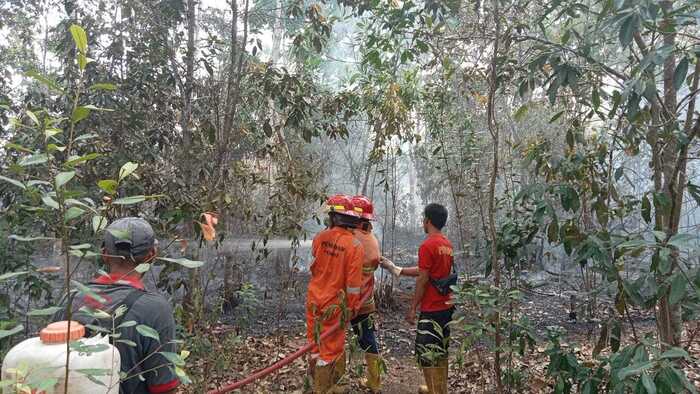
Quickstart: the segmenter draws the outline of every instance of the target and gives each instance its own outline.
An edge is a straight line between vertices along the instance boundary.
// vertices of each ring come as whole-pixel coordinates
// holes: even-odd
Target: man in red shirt
[[[436,281],[449,277],[452,272],[453,258],[453,250],[452,245],[442,232],[447,220],[448,213],[445,207],[439,204],[430,204],[425,207],[423,225],[427,237],[420,247],[418,254],[418,266],[402,268],[394,265],[391,261],[383,259],[381,263],[383,267],[398,275],[417,277],[414,297],[406,317],[408,323],[415,324],[417,311],[420,307],[416,340],[416,355],[423,372],[427,385],[420,388],[421,393],[447,393],[448,352],[451,320],[454,308],[450,303],[451,295],[449,291],[445,292],[438,288]]]

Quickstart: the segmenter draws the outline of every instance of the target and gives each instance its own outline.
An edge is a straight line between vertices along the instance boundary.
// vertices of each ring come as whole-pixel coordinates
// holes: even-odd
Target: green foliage
[[[101,255],[93,251],[94,237],[107,223],[106,217],[115,217],[117,206],[135,204],[159,197],[138,195],[103,200],[101,206],[93,202],[101,195],[89,179],[96,169],[94,161],[102,156],[91,149],[97,149],[96,142],[82,128],[94,111],[108,111],[90,104],[83,104],[88,64],[92,61],[87,56],[87,35],[80,26],[72,25],[69,29],[77,51],[76,57],[79,73],[72,75],[71,93],[58,88],[47,78],[36,72],[29,74],[32,78],[50,87],[71,104],[71,117],[62,117],[49,110],[36,107],[25,111],[26,118],[13,120],[12,146],[23,146],[9,158],[8,170],[2,180],[17,187],[16,191],[0,189],[3,207],[7,212],[0,221],[4,233],[9,233],[8,229],[49,234],[54,236],[25,236],[11,235],[0,240],[3,245],[0,257],[3,261],[3,285],[18,294],[26,295],[25,304],[51,302],[51,281],[55,276],[43,273],[53,271],[35,267],[30,256],[39,245],[39,241],[60,239],[65,263],[63,278],[66,285],[63,291],[65,295],[77,293],[89,296],[98,301],[106,301],[85,285],[72,278],[83,261]],[[117,182],[98,182],[102,189],[108,188],[112,195],[121,194],[120,185],[129,177],[135,177],[138,164],[128,162],[121,167]],[[64,306],[44,306],[26,312],[27,319],[53,315],[63,308],[67,309],[66,315],[70,320],[72,296],[67,296],[68,303]],[[57,382],[34,376],[28,372],[20,378],[24,386],[41,391]],[[0,306],[0,318],[3,325],[12,324],[19,311],[14,311],[3,288],[4,304]],[[86,354],[103,351],[109,347],[103,344],[89,345],[78,341],[68,344],[67,350]],[[145,336],[158,340],[160,335],[148,326],[136,325],[136,331]],[[81,370],[92,381],[98,383],[102,372],[95,370]],[[23,331],[22,324],[2,331],[3,338]],[[199,266],[203,263],[184,259],[172,260],[186,266]],[[114,330],[94,327],[112,336],[118,336]],[[184,378],[183,363],[178,360],[177,367]],[[110,90],[110,84],[101,84],[96,89]],[[111,317],[107,312],[94,311],[101,317]]]
[[[675,347],[662,352],[651,338],[645,338],[639,343],[633,344],[620,349],[613,349],[610,353],[603,356],[597,356],[594,362],[580,360],[576,353],[562,346],[560,341],[562,330],[551,327],[548,332],[549,347],[546,352],[549,356],[548,375],[555,379],[554,392],[561,393],[581,392],[588,393],[608,392],[617,393],[627,392],[650,393],[661,393],[684,392],[697,393],[697,389],[689,382],[685,376],[672,361],[689,357],[684,350]]]

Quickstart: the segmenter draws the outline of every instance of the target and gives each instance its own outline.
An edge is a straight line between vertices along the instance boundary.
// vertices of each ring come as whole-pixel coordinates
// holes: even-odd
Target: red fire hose
[[[313,343],[309,343],[281,360],[269,366],[255,372],[243,379],[214,390],[209,391],[207,394],[224,394],[240,388],[266,376],[279,369],[291,363],[306,353],[309,352],[314,345]],[[319,337],[322,341],[335,332],[340,328],[340,323],[337,323]],[[372,293],[367,293],[360,299],[359,304],[363,304]]]

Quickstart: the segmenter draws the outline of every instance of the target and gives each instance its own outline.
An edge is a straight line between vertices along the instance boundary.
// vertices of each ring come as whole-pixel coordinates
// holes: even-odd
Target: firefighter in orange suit
[[[313,370],[313,393],[334,393],[343,391],[343,387],[337,384],[345,372],[346,358],[344,353],[345,335],[344,327],[336,331],[324,340],[319,338],[338,322],[344,324],[358,310],[362,280],[362,265],[364,254],[363,247],[351,231],[359,224],[360,214],[355,210],[350,197],[342,195],[335,195],[327,200],[329,212],[330,228],[322,231],[314,239],[312,245],[313,262],[310,268],[311,278],[308,286],[306,306],[307,336],[309,341],[316,344],[311,352],[311,363]]]
[[[361,386],[374,393],[379,392],[381,388],[379,348],[376,339],[373,313],[377,312],[374,300],[374,273],[378,268],[380,260],[380,253],[379,242],[373,234],[371,221],[375,220],[373,204],[366,196],[355,196],[352,200],[355,210],[362,216],[358,228],[354,230],[355,237],[360,241],[364,249],[364,255],[362,271],[363,277],[361,294],[363,298],[367,297],[365,302],[361,305],[357,315],[351,322],[354,333],[358,339],[358,343],[364,354],[367,365],[366,376],[361,382]]]

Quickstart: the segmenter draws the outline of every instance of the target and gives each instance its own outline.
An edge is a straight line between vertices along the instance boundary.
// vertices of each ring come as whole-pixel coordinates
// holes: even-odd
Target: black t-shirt
[[[179,385],[179,380],[173,369],[172,364],[159,352],[176,352],[175,335],[175,325],[172,308],[167,300],[161,295],[145,291],[134,303],[121,319],[122,328],[117,329],[118,337],[112,341],[119,351],[121,360],[121,373],[127,378],[120,384],[120,392],[131,394],[156,394],[170,391]],[[95,317],[85,312],[86,308],[103,311],[110,313],[133,292],[143,290],[143,285],[138,278],[130,277],[116,279],[108,276],[101,276],[87,286],[103,299],[103,303],[88,295],[80,294],[75,297],[72,306],[72,320],[85,324],[95,324]],[[141,334],[136,329],[140,324],[149,327],[157,332],[158,340]],[[54,321],[65,320],[65,309],[58,312],[54,317]],[[111,323],[111,318],[102,321]]]

